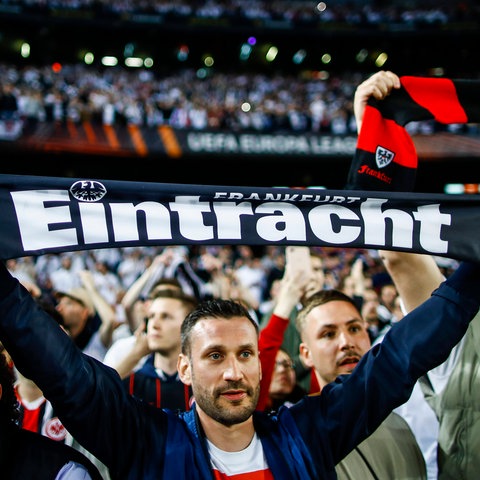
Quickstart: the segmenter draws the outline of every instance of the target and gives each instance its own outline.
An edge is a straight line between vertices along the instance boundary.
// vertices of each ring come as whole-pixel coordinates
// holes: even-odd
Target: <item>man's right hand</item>
[[[362,122],[365,108],[370,97],[373,97],[377,100],[382,100],[391,93],[392,89],[399,89],[401,86],[400,79],[397,75],[390,71],[379,71],[360,84],[355,91],[354,100],[354,111],[357,127],[357,132],[360,132]]]

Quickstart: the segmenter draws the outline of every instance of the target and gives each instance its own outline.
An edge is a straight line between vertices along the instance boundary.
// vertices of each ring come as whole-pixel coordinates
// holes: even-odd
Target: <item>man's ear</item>
[[[189,359],[185,354],[180,353],[177,362],[177,369],[180,379],[183,383],[187,385],[191,385],[192,381],[191,380],[191,368]]]
[[[306,344],[302,342],[299,346],[299,355],[302,361],[305,365],[306,366],[310,368],[313,368],[313,362],[311,356],[311,352],[309,348]]]

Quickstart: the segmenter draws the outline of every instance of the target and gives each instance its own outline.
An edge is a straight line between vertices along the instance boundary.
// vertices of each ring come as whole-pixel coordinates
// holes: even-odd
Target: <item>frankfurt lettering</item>
[[[384,173],[378,171],[371,168],[366,165],[362,165],[358,171],[356,172],[359,174],[365,174],[374,177],[378,178],[379,180],[385,182],[383,183],[391,184],[392,180],[392,178],[388,176]]]
[[[246,195],[240,192],[215,192],[214,199],[237,200],[242,200],[259,201],[263,200],[268,201],[278,201],[301,202],[330,203],[351,203],[360,201],[360,197],[347,197],[339,195],[324,195],[305,193],[298,194],[284,193],[279,192],[279,193],[268,192],[264,194],[253,192],[248,195]]]
[[[144,244],[161,245],[199,243],[221,244],[236,243],[262,244],[269,243],[378,248],[408,249],[416,248],[431,254],[447,254],[448,242],[442,239],[452,220],[450,214],[443,213],[437,203],[417,205],[413,210],[393,209],[386,198],[364,198],[303,192],[298,193],[264,193],[216,192],[211,197],[196,195],[174,195],[162,202],[147,200],[134,203],[127,201],[107,201],[107,196],[96,202],[84,202],[75,200],[67,190],[30,190],[10,192],[17,220],[20,237],[25,254],[29,254],[62,248],[83,249]]]

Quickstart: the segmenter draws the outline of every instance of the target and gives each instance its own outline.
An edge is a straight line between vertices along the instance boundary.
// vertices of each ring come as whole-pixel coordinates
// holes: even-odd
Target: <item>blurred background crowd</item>
[[[334,2],[237,0],[233,2],[205,0],[193,1],[97,1],[0,0],[0,142],[14,162],[4,162],[3,171],[10,173],[147,180],[158,179],[176,183],[233,184],[223,170],[225,156],[238,170],[234,183],[265,185],[321,185],[330,188],[342,188],[333,174],[332,164],[342,172],[348,168],[357,131],[352,112],[352,99],[355,86],[379,69],[389,69],[400,75],[418,75],[479,80],[476,47],[480,33],[480,8],[477,1],[377,1],[339,0]],[[440,153],[425,152],[425,166],[419,170],[419,184],[423,192],[449,182],[471,183],[472,162],[476,161],[478,124],[443,126],[430,120],[406,125],[412,135],[456,134],[465,137],[462,143],[444,136]],[[231,155],[221,149],[195,151],[191,146],[189,133],[313,136],[325,148],[298,156],[295,152],[263,151],[257,157],[241,151]],[[138,169],[118,168],[118,157],[136,162]],[[156,132],[164,126],[173,131],[165,137]],[[459,166],[454,171],[448,166],[453,158]],[[170,150],[172,137],[180,146]],[[256,175],[241,175],[253,167]],[[272,160],[283,167],[271,170]],[[296,161],[294,173],[287,167]],[[428,180],[440,178],[435,186]]]
[[[95,288],[116,313],[118,326],[127,320],[122,301],[126,293],[145,272],[150,269],[149,280],[140,291],[138,299],[147,299],[153,286],[161,280],[172,279],[179,282],[184,292],[200,300],[213,297],[226,298],[236,298],[245,302],[259,323],[271,314],[280,282],[285,272],[285,246],[272,246],[227,245],[223,246],[195,246],[114,248],[10,259],[7,265],[12,274],[38,294],[44,297],[54,305],[58,304],[56,293],[84,287],[81,271],[90,270]],[[363,298],[365,291],[375,291],[375,307],[371,312],[372,333],[374,337],[379,333],[376,327],[383,327],[399,320],[400,310],[396,303],[397,293],[390,291],[387,300],[384,290],[392,289],[393,284],[376,250],[326,247],[311,247],[311,253],[319,259],[324,278],[324,288],[341,290]],[[457,266],[457,261],[437,258],[438,263],[445,275],[449,275]],[[362,265],[354,274],[353,267],[356,262]]]

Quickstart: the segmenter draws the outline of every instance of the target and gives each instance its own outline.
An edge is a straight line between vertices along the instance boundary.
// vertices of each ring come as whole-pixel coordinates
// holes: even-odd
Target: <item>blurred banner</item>
[[[30,125],[24,119],[11,122],[0,121],[0,140],[9,141],[12,147],[43,152],[58,152],[137,157],[164,155],[173,158],[212,155],[220,156],[291,155],[316,158],[341,156],[352,157],[355,151],[357,139],[356,135],[340,135],[287,132],[270,133],[218,131],[183,129],[176,129],[166,125],[151,126],[125,125],[105,125],[91,121],[75,122],[43,122]]]
[[[300,245],[397,250],[429,254],[448,258],[480,260],[480,198],[474,195],[423,194],[340,190],[273,188],[167,184],[160,183],[11,175],[0,175],[0,211],[2,230],[0,238],[0,257],[4,259],[58,252],[118,247],[158,245],[214,245],[239,244],[262,245]]]
[[[10,124],[0,120],[0,140],[8,143],[9,147],[20,153],[24,151],[84,154],[131,158],[146,157],[157,158],[162,157],[174,159],[211,156],[223,158],[248,157],[277,158],[283,156],[292,156],[311,160],[316,163],[319,159],[344,158],[351,159],[357,151],[357,135],[334,135],[326,133],[296,132],[273,132],[269,133],[179,129],[166,125],[151,127],[132,125],[103,125],[95,122],[85,121],[77,123],[70,121],[63,123],[43,122],[30,125],[24,120],[19,120]],[[480,149],[480,139],[478,134],[459,134],[447,132],[438,132],[427,134],[412,134],[412,139],[419,157],[423,159],[441,159],[455,157],[467,157],[478,158]]]

